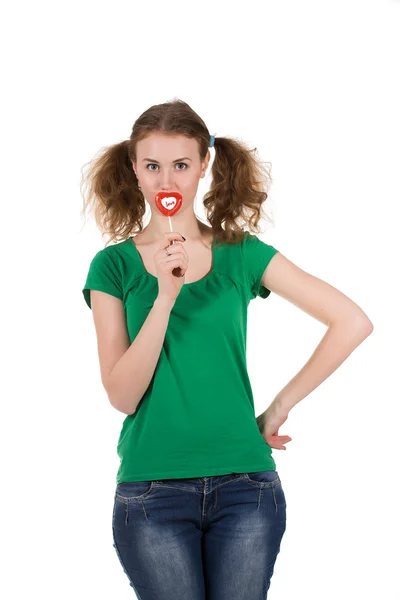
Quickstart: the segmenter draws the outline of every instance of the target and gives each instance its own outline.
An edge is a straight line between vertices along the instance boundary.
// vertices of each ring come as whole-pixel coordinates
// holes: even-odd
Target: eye
[[[156,171],[156,169],[150,169],[147,167],[154,166],[159,166],[155,163],[149,163],[146,167],[146,169],[152,171]],[[183,163],[175,163],[178,165],[184,165],[186,169],[188,166],[187,164],[182,162]],[[185,169],[177,169],[180,170],[187,170]]]

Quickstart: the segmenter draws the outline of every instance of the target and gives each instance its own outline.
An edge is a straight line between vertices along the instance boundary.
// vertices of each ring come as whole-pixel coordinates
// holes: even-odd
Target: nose
[[[173,178],[173,174],[167,169],[166,169],[160,173],[159,183],[159,187],[161,191],[172,191],[174,188]]]

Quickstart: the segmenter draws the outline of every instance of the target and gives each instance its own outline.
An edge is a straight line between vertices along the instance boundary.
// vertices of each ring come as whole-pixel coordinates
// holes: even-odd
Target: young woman
[[[91,261],[83,293],[94,317],[102,381],[112,407],[125,414],[117,449],[120,459],[112,519],[114,548],[132,587],[141,600],[164,600],[217,598],[221,600],[265,600],[286,525],[286,500],[271,449],[284,450],[291,437],[278,434],[292,407],[325,380],[372,331],[373,325],[359,306],[329,284],[303,271],[273,247],[254,235],[266,197],[267,174],[248,147],[232,138],[211,136],[203,120],[184,102],[177,100],[149,108],[136,120],[129,139],[105,149],[90,167],[85,208],[92,202],[99,227],[116,243],[101,249]],[[259,417],[255,417],[252,391],[246,365],[246,331],[248,303],[255,297],[267,298],[272,291],[327,325],[327,332],[311,358]],[[196,217],[193,205],[200,179],[206,175],[212,145],[216,148],[210,189],[203,201],[210,227]],[[183,199],[181,209],[172,217],[173,231],[169,231],[169,219],[158,211],[154,199],[158,192],[179,192]],[[152,218],[144,229],[142,223],[147,200]]]

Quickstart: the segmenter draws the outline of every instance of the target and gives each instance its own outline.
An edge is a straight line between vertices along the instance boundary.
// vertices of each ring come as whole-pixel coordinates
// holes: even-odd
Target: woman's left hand
[[[260,431],[268,445],[272,448],[282,450],[286,450],[285,444],[292,440],[291,436],[283,435],[279,435],[279,429],[288,418],[288,410],[284,408],[281,404],[274,401],[257,419],[257,423]]]

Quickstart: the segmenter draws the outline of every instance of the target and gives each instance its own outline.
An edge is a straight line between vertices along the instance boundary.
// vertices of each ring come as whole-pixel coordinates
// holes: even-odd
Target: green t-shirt
[[[166,333],[154,374],[134,414],[126,416],[122,425],[117,448],[120,464],[115,481],[120,482],[200,477],[276,469],[272,451],[259,430],[254,409],[253,396],[246,363],[247,308],[250,301],[256,297],[267,298],[271,292],[260,283],[265,269],[278,250],[248,232],[241,243],[233,245],[212,243],[213,263],[211,271],[200,280],[183,285],[170,314]],[[158,279],[145,269],[141,256],[132,239],[127,239],[99,251],[91,261],[83,293],[86,302],[91,309],[90,289],[106,292],[122,300],[130,343],[134,341],[149,313],[158,294]]]

